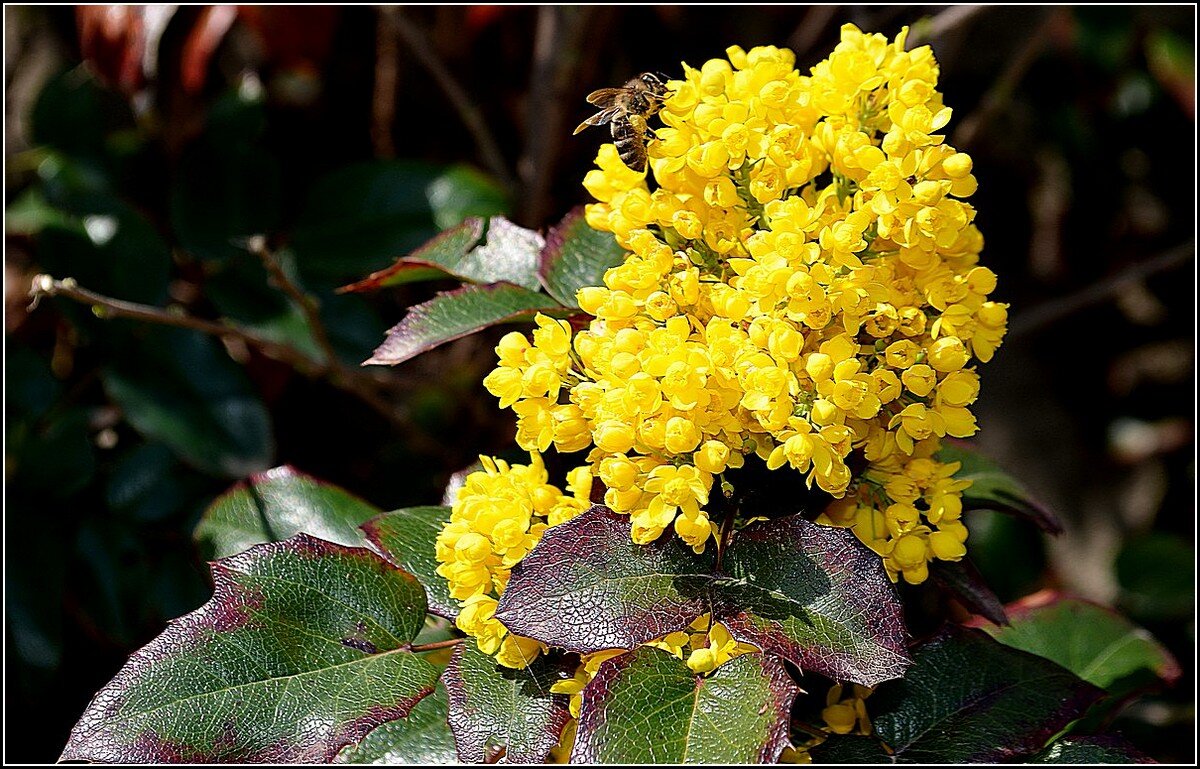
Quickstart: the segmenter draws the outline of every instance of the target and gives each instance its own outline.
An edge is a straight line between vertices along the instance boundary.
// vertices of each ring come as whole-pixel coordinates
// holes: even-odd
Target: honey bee
[[[647,164],[646,135],[655,136],[646,123],[661,107],[668,94],[665,76],[647,72],[634,77],[618,88],[607,88],[596,90],[587,96],[587,101],[601,110],[580,124],[573,133],[577,134],[589,126],[609,124],[613,140],[621,159],[632,171],[643,172]]]

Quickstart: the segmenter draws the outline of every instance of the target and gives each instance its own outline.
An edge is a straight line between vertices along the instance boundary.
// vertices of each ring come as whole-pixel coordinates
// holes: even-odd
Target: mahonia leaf
[[[745,654],[728,661],[707,677],[696,676],[683,661],[658,648],[643,647],[603,662],[584,692],[571,762],[648,764],[655,763],[773,763],[788,744],[788,722],[792,702],[799,691],[779,660],[767,654]]]
[[[345,748],[335,758],[334,763],[347,764],[413,765],[452,764],[457,760],[453,735],[448,724],[448,697],[444,686],[439,682],[434,693],[421,700],[405,718],[387,722],[377,727],[358,743]]]
[[[578,308],[576,294],[581,287],[603,285],[604,274],[609,268],[622,264],[627,255],[626,250],[617,243],[612,233],[595,230],[587,224],[583,207],[577,207],[547,233],[545,245],[541,253],[538,275],[547,292],[566,307]]]
[[[883,684],[868,700],[875,735],[890,747],[899,763],[938,763],[994,762],[1031,755],[1104,695],[1102,691],[1051,661],[1005,646],[979,630],[951,627],[915,650],[913,664],[903,679]],[[821,760],[820,751],[814,751],[814,759]]]
[[[480,651],[475,643],[469,641],[456,648],[442,677],[449,694],[449,723],[454,735],[459,760],[473,763],[492,762],[502,755],[507,763],[538,763],[544,761],[558,742],[564,726],[570,718],[567,695],[550,693],[550,687],[556,681],[569,676],[560,662],[552,662],[543,654],[521,671],[499,665],[494,658]]]
[[[580,653],[634,646],[684,628],[706,611],[727,625],[733,636],[830,676],[869,685],[901,675],[907,662],[900,606],[880,561],[848,531],[815,525],[796,515],[752,525],[734,533],[724,562],[728,575],[717,575],[714,547],[699,556],[671,533],[645,546],[631,542],[629,518],[596,505],[574,519],[548,530],[534,550],[514,567],[495,617],[517,634]]]
[[[1157,762],[1138,751],[1122,739],[1110,736],[1081,736],[1061,739],[1053,743],[1037,754],[1028,759],[1029,764],[1148,764]]]
[[[214,595],[203,607],[171,623],[163,633],[133,655],[114,679],[96,695],[74,728],[60,760],[119,762],[328,762],[345,746],[358,741],[381,723],[403,717],[436,686],[437,669],[407,649],[425,619],[425,595],[416,579],[364,548],[349,548],[301,534],[285,541],[262,545],[212,564]]]
[[[808,750],[813,762],[821,764],[890,764],[896,762],[876,737],[865,735],[831,735],[822,742]]]
[[[1048,533],[1059,534],[1064,530],[1057,516],[1044,505],[1036,500],[1024,486],[983,455],[959,444],[946,443],[936,456],[938,460],[945,463],[959,462],[963,465],[955,475],[955,479],[972,480],[972,485],[963,492],[963,505],[965,509],[986,509],[1027,518]]]
[[[215,500],[203,514],[193,536],[203,558],[221,558],[241,552],[257,544],[280,541],[301,532],[329,541],[348,546],[360,546],[365,542],[357,526],[381,511],[377,508],[336,486],[316,479],[289,466],[281,466],[252,476],[246,481],[239,482]]]
[[[429,611],[442,617],[453,620],[458,615],[458,602],[451,597],[447,580],[436,572],[439,564],[436,557],[436,539],[450,516],[450,507],[423,506],[401,509],[381,514],[362,524],[361,528],[371,544],[388,560],[417,577],[425,588]]]
[[[443,232],[410,254],[397,260],[394,264],[340,290],[344,292],[365,291],[417,281],[450,277],[469,283],[484,284],[508,282],[536,291],[540,286],[537,272],[544,240],[537,232],[519,227],[500,215],[489,219],[485,243],[479,244],[484,235],[484,219],[477,217],[469,218],[459,225]]]
[[[530,319],[537,313],[562,314],[566,310],[548,296],[511,283],[500,282],[484,286],[470,285],[439,294],[429,301],[412,307],[400,322],[389,330],[385,339],[365,364],[396,365],[430,349],[494,325]]]
[[[729,576],[714,583],[714,616],[725,624],[733,637],[784,657],[804,669],[810,669],[836,679],[870,686],[902,675],[909,661],[905,648],[905,631],[900,605],[880,559],[848,530],[817,525],[797,515],[753,523],[733,533],[722,567]]]
[[[1171,653],[1148,632],[1112,610],[1080,599],[1067,597],[1052,591],[1044,591],[1008,606],[1012,624],[1005,628],[983,627],[989,634],[1001,643],[1052,660],[1087,681],[1118,697],[1126,695],[1157,679],[1167,684],[1173,684],[1181,675],[1180,666]]]
[[[988,586],[977,569],[969,559],[958,561],[935,561],[930,565],[929,572],[932,583],[956,599],[967,609],[982,616],[996,625],[1006,625],[1009,621],[1002,602]]]
[[[534,550],[514,566],[494,616],[511,631],[569,651],[587,653],[616,648],[631,648],[687,626],[711,607],[708,592],[716,559],[712,549],[698,556],[676,536],[665,536],[645,546],[631,542],[629,517],[595,505],[572,520],[547,530]]]

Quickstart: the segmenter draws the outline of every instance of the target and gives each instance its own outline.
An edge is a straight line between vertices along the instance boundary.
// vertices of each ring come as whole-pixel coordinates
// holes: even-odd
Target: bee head
[[[666,83],[669,79],[666,75],[661,73],[645,72],[638,77],[650,92],[660,96],[665,94],[667,90]]]

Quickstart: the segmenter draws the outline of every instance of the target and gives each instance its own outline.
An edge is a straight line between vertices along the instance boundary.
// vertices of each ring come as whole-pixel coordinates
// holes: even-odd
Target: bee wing
[[[609,123],[618,112],[618,109],[610,107],[599,112],[590,117],[577,126],[572,135],[578,134],[590,126],[597,126]]]
[[[611,106],[614,100],[626,90],[622,88],[603,88],[592,92],[586,97],[586,101],[591,104],[604,108]]]

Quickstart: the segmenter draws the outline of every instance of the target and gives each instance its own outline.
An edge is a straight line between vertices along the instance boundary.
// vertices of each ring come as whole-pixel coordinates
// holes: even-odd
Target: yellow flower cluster
[[[988,362],[1006,331],[1007,306],[990,300],[997,276],[977,262],[983,241],[966,198],[976,190],[971,158],[946,144],[941,133],[952,115],[936,88],[939,69],[928,46],[905,51],[905,30],[892,42],[847,24],[832,55],[803,76],[787,49],[728,49],[728,59],[714,59],[672,81],[649,152],[651,178],[626,168],[613,145],[604,145],[583,184],[597,201],[585,213],[591,227],[611,232],[630,255],[604,275],[604,286],[580,289],[577,301],[595,319],[573,337],[569,324],[539,316],[532,340],[514,332],[499,342],[499,365],[484,384],[518,415],[518,444],[530,451],[588,452],[585,465],[607,485],[606,505],[632,517],[632,539],[645,544],[671,528],[698,552],[718,530],[705,511],[715,477],[755,455],[772,470],[788,466],[828,493],[874,511],[854,532],[886,556],[892,578],[921,581],[928,557],[958,559],[967,533],[955,517],[923,507],[932,494],[947,511],[962,487],[910,459],[929,459],[944,436],[967,437],[978,430],[970,408],[980,389],[972,361]],[[850,514],[843,503],[826,518],[845,526]],[[850,470],[851,452],[859,453],[866,475]]]
[[[451,518],[436,540],[437,573],[447,579],[451,595],[461,606],[455,625],[476,640],[483,653],[496,655],[498,663],[513,668],[524,668],[546,648],[539,642],[511,634],[494,616],[498,601],[507,584],[512,567],[534,548],[546,528],[567,521],[589,506],[588,498],[592,484],[589,468],[581,468],[568,475],[568,495],[548,483],[548,474],[538,453],[532,455],[530,465],[513,465],[487,457],[479,457],[484,469],[468,475],[451,509]]]
[[[834,684],[827,693],[826,705],[821,714],[828,730],[836,734],[843,735],[853,733],[867,735],[872,734],[872,728],[865,704],[866,698],[872,693],[873,689],[855,684],[847,687],[842,684]],[[843,693],[849,687],[849,692]]]
[[[704,614],[691,623],[690,631],[677,631],[643,645],[661,649],[686,662],[687,666],[695,673],[702,675],[710,673],[735,656],[760,651],[757,646],[736,641],[722,623],[712,621],[710,614]],[[559,681],[551,686],[551,692],[571,694],[570,711],[573,716],[578,717],[583,690],[596,674],[601,663],[627,651],[623,649],[612,649],[582,656],[573,678]]]

